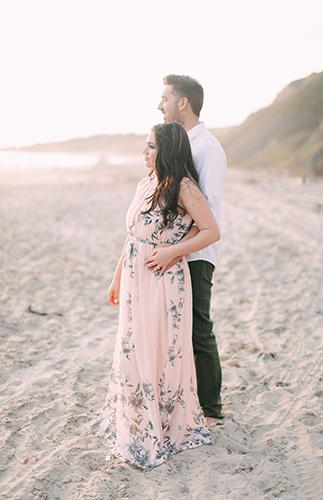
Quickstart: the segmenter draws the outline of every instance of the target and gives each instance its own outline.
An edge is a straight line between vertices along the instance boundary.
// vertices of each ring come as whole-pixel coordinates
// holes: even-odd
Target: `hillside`
[[[286,170],[298,175],[305,175],[314,174],[323,176],[323,72],[312,74],[306,78],[292,82],[280,93],[271,105],[250,115],[244,123],[235,127],[212,129],[211,131],[220,141],[226,152],[229,166],[236,166],[282,170]],[[140,155],[145,143],[146,135],[127,134],[127,135],[118,134],[116,135],[98,135],[86,138],[79,138],[61,142],[45,144],[38,144],[22,148],[19,150],[34,152],[58,152],[111,154],[124,156],[131,155]]]
[[[129,155],[140,155],[145,143],[147,135],[139,135],[132,133],[128,134],[102,135],[97,135],[85,138],[76,138],[65,141],[30,145],[18,149],[19,151],[34,152],[43,152],[88,153],[106,153],[120,155],[124,156]],[[222,128],[212,129],[211,132],[222,142],[236,127],[230,127],[228,128]]]
[[[235,165],[253,167],[262,167],[280,169],[287,169],[293,173],[315,173],[323,176],[323,72],[322,72],[291,83],[280,93],[271,105],[254,113],[241,125],[232,130],[222,138],[222,144],[226,151],[229,165]]]
[[[112,135],[97,135],[85,138],[76,138],[61,142],[56,142],[45,144],[36,144],[22,148],[19,150],[30,152],[55,152],[78,153],[104,153],[130,155],[140,153],[144,146],[146,135],[137,135],[132,133],[124,135],[120,134]]]

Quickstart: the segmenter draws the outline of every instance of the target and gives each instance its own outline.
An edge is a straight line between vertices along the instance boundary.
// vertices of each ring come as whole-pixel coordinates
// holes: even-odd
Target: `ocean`
[[[87,153],[82,154],[70,153],[61,153],[55,152],[51,153],[37,152],[9,151],[0,151],[0,170],[12,170],[21,169],[25,170],[30,169],[43,169],[55,167],[59,168],[94,167],[99,164],[120,165],[126,163],[133,163],[135,158],[123,157],[125,156],[91,154]]]

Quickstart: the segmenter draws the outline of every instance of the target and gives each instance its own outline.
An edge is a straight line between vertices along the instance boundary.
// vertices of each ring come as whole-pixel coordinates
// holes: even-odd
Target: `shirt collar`
[[[204,122],[200,122],[200,123],[191,129],[187,132],[189,140],[191,141],[196,135],[204,130],[205,130],[205,126]]]

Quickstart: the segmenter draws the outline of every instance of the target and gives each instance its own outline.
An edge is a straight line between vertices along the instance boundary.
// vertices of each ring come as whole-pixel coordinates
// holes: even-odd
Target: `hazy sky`
[[[323,0],[35,0],[0,0],[0,147],[17,146],[38,142],[45,142],[104,133],[146,133],[152,125],[161,121],[161,114],[156,110],[163,87],[162,77],[169,73],[188,74],[198,79],[205,88],[205,103],[201,117],[209,128],[240,124],[251,113],[270,104],[279,92],[292,81],[323,70]]]

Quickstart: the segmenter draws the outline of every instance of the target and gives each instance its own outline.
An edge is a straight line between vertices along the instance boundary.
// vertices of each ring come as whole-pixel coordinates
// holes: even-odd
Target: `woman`
[[[108,301],[114,306],[120,303],[119,324],[112,372],[107,399],[102,413],[92,430],[101,436],[111,453],[123,460],[143,468],[159,465],[174,453],[210,442],[210,434],[198,402],[192,349],[191,286],[188,266],[185,257],[168,269],[173,260],[188,253],[198,251],[219,239],[219,229],[205,198],[197,185],[198,177],[193,163],[188,137],[182,125],[172,123],[157,125],[150,131],[144,151],[145,163],[151,174],[139,183],[136,194],[127,214],[128,236],[108,293]],[[194,220],[197,228],[185,238]]]

